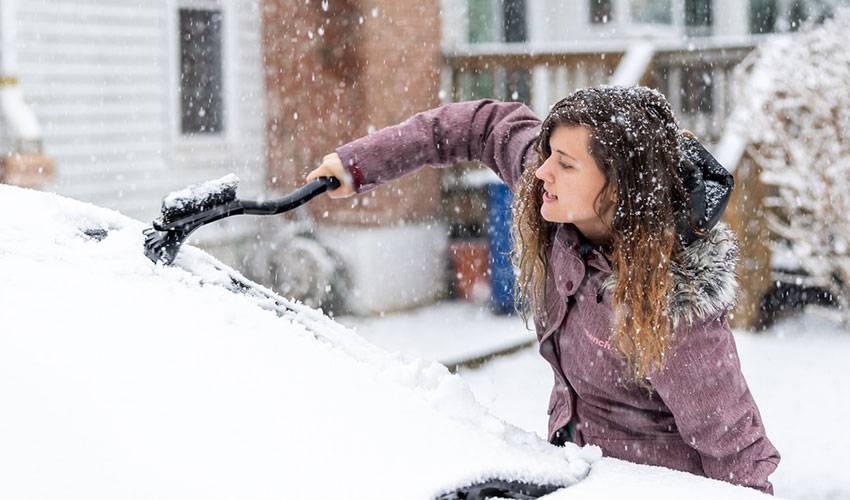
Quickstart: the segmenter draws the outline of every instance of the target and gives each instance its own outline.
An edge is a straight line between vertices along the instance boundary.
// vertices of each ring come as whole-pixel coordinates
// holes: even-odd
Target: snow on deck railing
[[[642,41],[635,44],[628,49],[618,65],[614,74],[610,80],[610,85],[630,86],[639,84],[643,76],[649,68],[655,53],[655,45],[647,41]]]
[[[646,42],[652,44],[657,52],[675,52],[684,51],[688,52],[712,50],[749,49],[761,44],[764,39],[776,35],[745,35],[741,36],[708,37],[649,40],[642,39],[594,40],[578,40],[566,42],[522,42],[463,43],[444,50],[444,56],[449,60],[473,57],[508,56],[588,55],[593,54],[623,54],[637,44]]]
[[[746,78],[747,82],[755,91],[748,93],[746,105],[736,107],[729,116],[726,127],[721,138],[713,152],[716,159],[731,172],[734,173],[743,156],[750,139],[749,127],[752,119],[751,113],[762,108],[770,92],[775,76],[771,70],[763,65],[750,70],[750,74],[745,76],[743,72],[748,64],[753,64],[752,60],[744,60],[742,64],[742,73],[737,77],[741,79]],[[777,35],[773,39],[774,50],[780,50],[792,43],[792,39],[786,35]]]

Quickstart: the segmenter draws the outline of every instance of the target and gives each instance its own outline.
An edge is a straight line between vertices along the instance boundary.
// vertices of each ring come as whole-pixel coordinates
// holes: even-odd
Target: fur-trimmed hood
[[[739,247],[737,237],[728,224],[721,222],[710,230],[708,236],[697,238],[685,247],[681,259],[682,265],[674,261],[672,272],[673,276],[673,285],[670,297],[670,309],[674,328],[683,317],[688,323],[708,318],[722,311],[730,309],[735,305],[739,286],[737,279],[736,268],[739,258]],[[613,274],[603,282],[603,290],[612,290],[616,282],[617,276]]]
[[[696,319],[705,319],[721,311],[730,309],[735,305],[739,286],[735,269],[739,259],[739,248],[736,235],[726,223],[718,223],[709,233],[708,238],[699,238],[686,247],[682,256],[682,267],[676,262],[673,267],[674,279],[673,291],[670,299],[673,324],[677,325],[680,318],[685,318],[689,323]]]

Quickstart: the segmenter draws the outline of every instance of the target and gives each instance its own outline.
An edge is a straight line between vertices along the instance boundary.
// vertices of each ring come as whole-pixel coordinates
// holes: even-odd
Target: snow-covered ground
[[[336,319],[341,323],[354,328],[361,336],[387,350],[402,353],[426,360],[438,361],[448,366],[525,344],[537,340],[534,332],[523,328],[515,316],[493,314],[485,307],[457,301],[450,301],[398,314],[389,314],[382,317],[340,317]]]
[[[810,314],[780,323],[760,335],[736,330],[737,343],[744,373],[761,411],[769,437],[782,454],[780,466],[771,477],[777,496],[796,499],[850,499],[850,477],[845,466],[850,445],[847,418],[850,413],[850,332]],[[514,317],[494,316],[479,305],[454,303],[437,305],[412,312],[390,315],[381,320],[340,318],[372,341],[389,349],[413,353],[421,357],[454,362],[467,350],[464,339],[453,345],[453,339],[471,332],[481,340],[482,331],[490,331],[496,348],[500,339],[523,336],[526,332],[520,320]],[[551,370],[533,347],[492,361],[477,369],[462,368],[459,372],[472,388],[477,400],[506,421],[544,436],[546,431],[546,406],[552,382]],[[596,484],[609,484],[613,475],[619,481],[629,480],[632,500],[644,486],[649,499],[654,487],[639,469],[627,467],[615,460],[605,459],[595,465],[588,479],[570,490],[571,496]],[[601,489],[595,489],[596,498],[608,498]],[[429,333],[438,345],[428,345]]]

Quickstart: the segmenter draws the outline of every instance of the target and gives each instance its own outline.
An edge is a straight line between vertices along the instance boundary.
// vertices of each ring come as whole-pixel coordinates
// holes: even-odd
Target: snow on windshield
[[[186,268],[154,266],[142,253],[142,225],[112,212],[47,194],[0,186],[0,228],[4,237],[0,245],[1,301],[4,319],[0,345],[0,394],[5,406],[0,421],[0,461],[3,497],[169,498],[425,498],[472,481],[496,476],[569,485],[588,469],[576,459],[572,469],[563,451],[488,414],[473,398],[466,384],[438,364],[405,359],[383,352],[316,311],[294,304],[292,316],[282,318],[257,306],[260,300],[238,295],[214,283],[227,275],[208,254],[185,247],[176,263]]]

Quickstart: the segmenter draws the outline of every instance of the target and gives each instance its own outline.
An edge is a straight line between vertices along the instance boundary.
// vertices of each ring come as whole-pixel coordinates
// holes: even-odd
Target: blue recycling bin
[[[513,195],[506,184],[500,182],[488,184],[487,189],[489,202],[488,217],[488,236],[490,248],[490,263],[492,292],[491,293],[491,308],[496,312],[506,314],[514,314],[514,272],[510,257],[511,245],[510,229],[511,225],[511,208]]]

